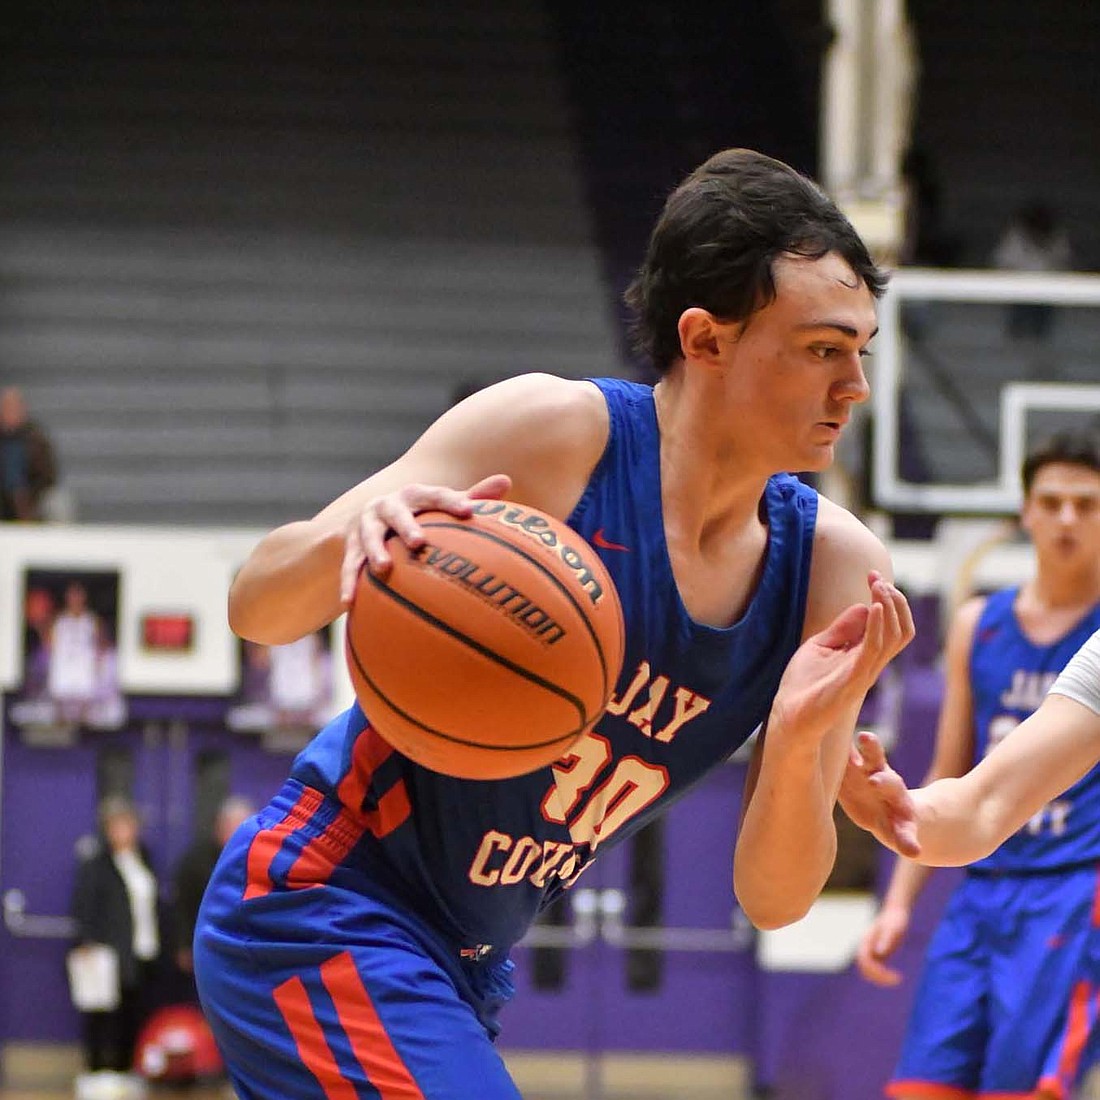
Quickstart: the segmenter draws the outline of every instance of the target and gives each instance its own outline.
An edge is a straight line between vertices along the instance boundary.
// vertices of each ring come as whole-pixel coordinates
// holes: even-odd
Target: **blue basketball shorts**
[[[470,1100],[519,1100],[520,1096],[493,1044],[496,1013],[511,994],[510,963],[462,960],[410,913],[365,891],[361,876],[342,867],[330,868],[319,884],[278,882],[268,875],[274,855],[316,861],[328,835],[338,828],[335,805],[299,784],[289,783],[273,803],[238,831],[223,852],[204,897],[194,944],[194,967],[201,1000],[240,1100],[293,1097],[297,1100]]]
[[[1056,1096],[1067,1097],[1100,1054],[1096,1024],[1100,999],[1100,881],[1096,865],[1061,872],[1020,875],[968,874],[950,900],[928,949],[896,1072],[886,1090],[887,1096],[950,1100],[1027,1098],[1041,1084]]]

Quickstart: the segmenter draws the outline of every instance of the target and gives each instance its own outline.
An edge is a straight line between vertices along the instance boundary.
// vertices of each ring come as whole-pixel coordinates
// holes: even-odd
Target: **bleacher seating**
[[[120,0],[62,21],[26,5],[12,22],[0,119],[7,141],[0,191],[0,366],[4,379],[24,386],[32,410],[53,432],[81,520],[268,524],[307,514],[397,454],[449,403],[456,385],[540,369],[574,376],[623,370],[606,307],[550,31],[538,3],[486,0],[473,4],[364,5],[346,2],[221,5],[205,0],[179,8]]]

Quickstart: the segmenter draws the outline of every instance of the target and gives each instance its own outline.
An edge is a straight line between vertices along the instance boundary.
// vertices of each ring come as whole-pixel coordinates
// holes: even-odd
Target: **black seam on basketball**
[[[539,569],[570,602],[590,635],[599,657],[604,687],[603,698],[607,700],[611,693],[610,672],[602,644],[583,607],[565,584],[538,559],[524,549],[493,533],[469,524],[457,521],[430,521],[421,524],[421,528],[435,528],[458,529],[490,541],[518,555]]]
[[[545,741],[517,746],[486,744],[457,737],[431,727],[399,707],[377,684],[366,671],[355,649],[352,639],[349,635],[346,639],[346,646],[360,674],[371,689],[387,706],[408,723],[431,735],[458,745],[491,751],[512,752],[544,748],[563,742],[571,741],[584,731],[584,727]],[[371,721],[371,715],[366,716]]]
[[[365,569],[364,574],[375,588],[423,620],[461,643],[518,675],[540,686],[570,703],[577,709],[581,722],[578,732],[586,728],[589,722],[584,701],[572,693],[498,653],[460,631],[410,600]]]

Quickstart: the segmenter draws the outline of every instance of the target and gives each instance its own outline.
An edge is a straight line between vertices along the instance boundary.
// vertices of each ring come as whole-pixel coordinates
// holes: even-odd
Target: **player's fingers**
[[[899,622],[904,640],[901,649],[915,638],[916,630],[911,608],[905,595],[898,589],[894,587],[892,598],[893,598],[897,612]]]
[[[392,558],[384,543],[389,526],[375,514],[368,511],[350,531],[345,547],[345,553],[342,571],[342,589],[347,586],[349,600],[354,590],[360,568],[365,561],[374,575],[384,575],[392,565]]]
[[[894,987],[902,981],[902,974],[897,970],[872,957],[868,960],[861,972],[866,979],[877,985],[884,987]]]
[[[898,774],[886,765],[881,770],[869,775],[868,782],[876,791],[881,802],[882,832],[880,839],[896,852],[908,858],[917,858],[922,850],[919,841],[916,808],[911,795]]]
[[[918,838],[917,824],[914,818],[895,815],[891,815],[891,825],[895,850],[901,855],[907,858],[915,858],[919,856],[921,848]]]
[[[818,644],[831,649],[850,649],[859,643],[864,635],[868,611],[867,604],[856,603],[843,610],[827,627],[816,635],[815,639]]]
[[[863,944],[857,956],[856,962],[861,975],[867,980],[874,984],[887,987],[897,985],[900,981],[902,976],[898,971],[886,965],[876,953],[872,945]]]
[[[444,493],[452,493],[456,491],[422,486],[410,486],[398,493],[381,498],[374,504],[373,513],[384,528],[395,533],[410,549],[423,545],[424,539],[423,531],[416,517],[416,513],[443,507],[442,501]]]
[[[881,771],[886,765],[885,753],[879,740],[876,735],[868,731],[860,731],[856,738],[856,745],[864,770],[869,774]]]
[[[889,938],[879,919],[868,929],[858,945],[855,962],[860,973],[866,980],[878,985],[895,985],[900,978],[899,974],[884,964],[884,957],[890,953],[890,947],[884,946]]]
[[[361,519],[349,528],[345,541],[340,571],[340,600],[346,606],[350,606],[354,598],[360,572],[367,558],[367,551],[364,539]]]
[[[513,482],[507,474],[493,474],[479,481],[466,490],[466,496],[472,500],[487,499],[498,499],[506,495],[511,488]]]
[[[869,608],[862,640],[854,670],[854,677],[866,685],[874,681],[882,667],[885,635],[884,610],[881,600],[876,600]]]
[[[884,633],[891,657],[898,651],[903,634],[898,607],[894,597],[898,594],[896,588],[887,581],[881,581],[877,587],[877,591],[884,613]]]

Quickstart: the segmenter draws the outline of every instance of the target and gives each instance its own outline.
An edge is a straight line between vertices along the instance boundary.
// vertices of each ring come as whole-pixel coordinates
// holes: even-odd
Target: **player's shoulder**
[[[875,571],[892,580],[893,574],[890,557],[881,540],[852,513],[826,498],[819,496],[806,612],[805,633],[809,635],[823,628],[842,610],[856,602],[866,602],[868,595],[868,573]]]
[[[601,449],[609,429],[609,415],[606,402],[599,388],[591,382],[538,373],[531,373],[507,379],[474,394],[453,411],[478,425],[481,432],[493,433],[494,424],[503,427],[508,434],[528,447],[539,448],[590,444]]]
[[[959,605],[953,616],[953,624],[957,624],[963,628],[974,628],[989,603],[989,594],[976,594],[968,597]]]
[[[558,423],[559,415],[568,418],[567,423],[578,421],[596,426],[607,421],[607,409],[605,400],[599,388],[591,381],[566,378],[546,373],[529,373],[505,379],[476,392],[467,398],[459,407],[483,410],[494,408],[514,418],[529,420],[543,419],[548,427]]]
[[[968,651],[974,639],[978,625],[989,603],[989,596],[985,594],[976,594],[968,597],[959,604],[951,618],[948,630],[948,648],[955,647]]]
[[[849,569],[877,570],[892,579],[893,574],[890,556],[881,539],[850,511],[819,494],[817,517],[814,535],[814,560],[831,567],[842,566]]]
[[[501,470],[512,476],[514,497],[561,517],[569,513],[606,446],[610,431],[610,416],[604,396],[594,383],[546,374],[525,374],[505,380],[474,393],[445,414],[431,434],[443,429],[446,441],[460,448],[475,472]]]

